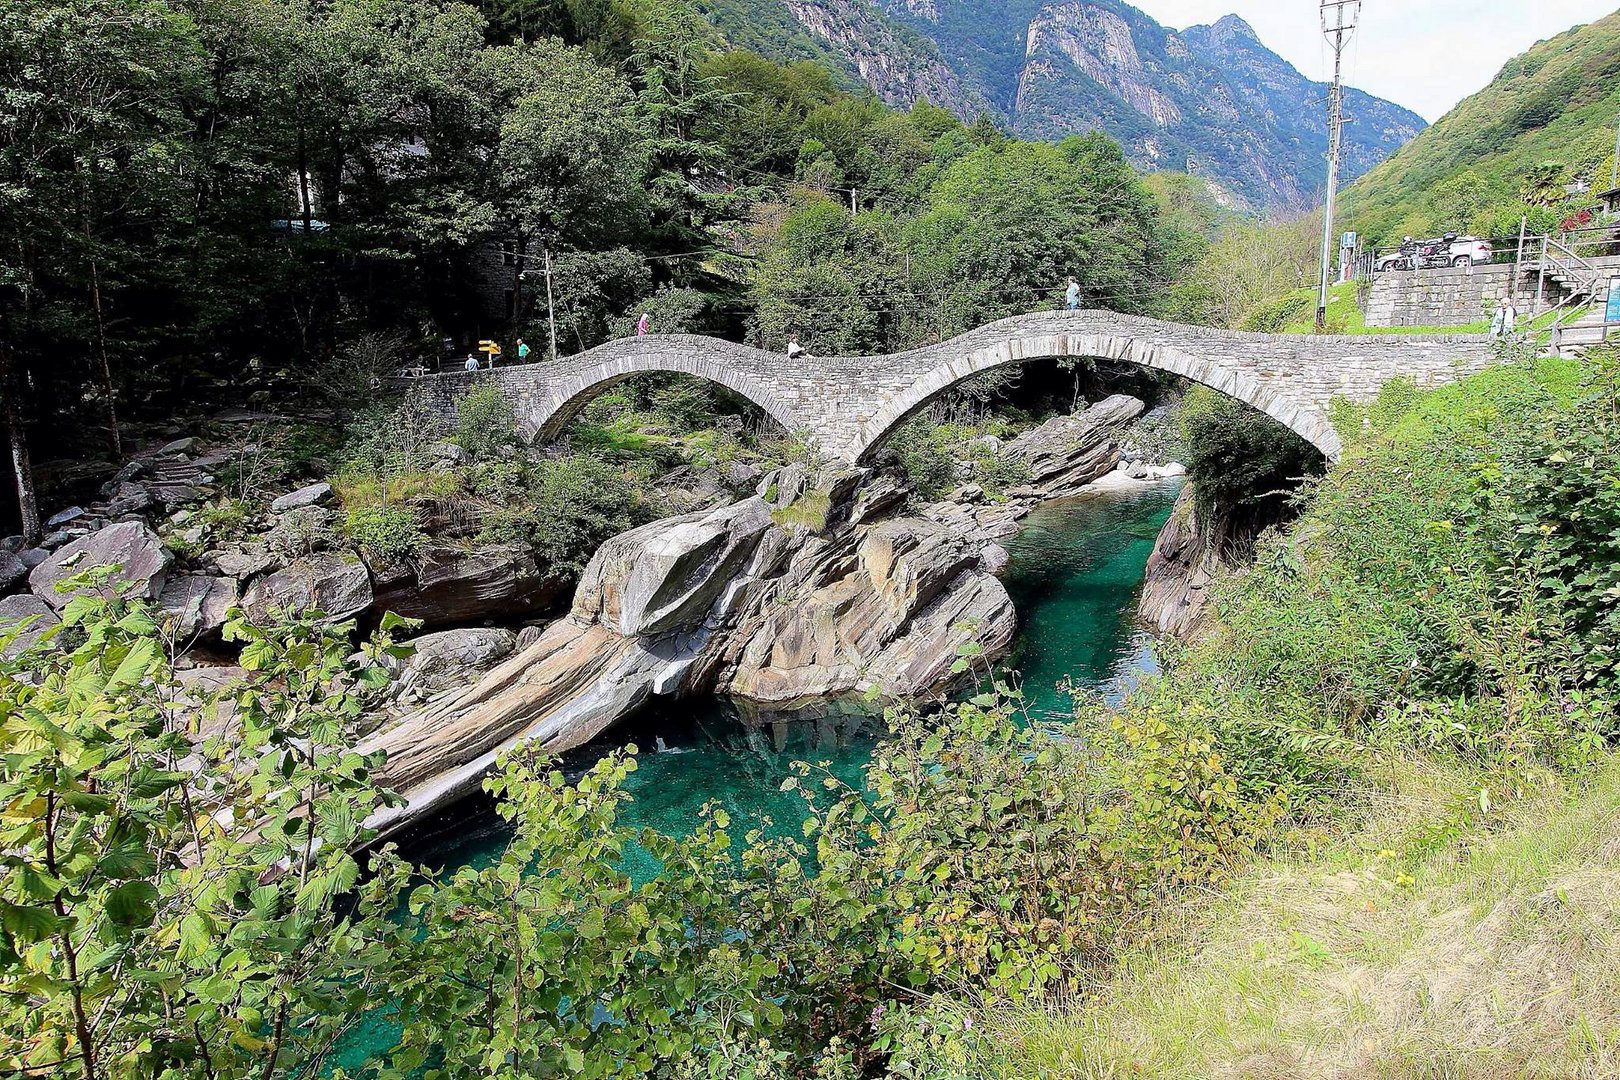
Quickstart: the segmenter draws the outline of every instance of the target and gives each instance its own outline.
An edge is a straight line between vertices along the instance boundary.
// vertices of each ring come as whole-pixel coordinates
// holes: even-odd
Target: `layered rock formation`
[[[984,568],[973,539],[920,518],[862,519],[857,512],[894,489],[893,477],[838,466],[811,477],[789,468],[764,479],[758,494],[733,505],[657,522],[615,537],[595,553],[583,576],[570,613],[471,687],[405,717],[369,738],[363,748],[389,754],[381,779],[406,797],[407,806],[380,813],[373,823],[385,828],[475,788],[502,749],[524,739],[557,753],[587,742],[654,696],[723,692],[767,710],[874,697],[922,699],[948,690],[959,645],[973,641],[992,657],[1007,649],[1017,620],[1005,588]]]

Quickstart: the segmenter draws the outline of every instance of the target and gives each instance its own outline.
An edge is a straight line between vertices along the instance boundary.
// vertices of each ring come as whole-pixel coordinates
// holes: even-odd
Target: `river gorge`
[[[1061,683],[1116,699],[1154,665],[1150,637],[1138,627],[1137,604],[1149,555],[1183,485],[1178,479],[1107,488],[1037,506],[1006,545],[1011,557],[1004,581],[1017,609],[1019,629],[1004,669],[1017,672],[1031,717],[1046,719],[1066,714]],[[749,724],[728,701],[713,699],[661,700],[563,757],[564,771],[576,776],[606,752],[631,743],[640,751],[638,767],[625,784],[633,799],[624,810],[625,823],[680,835],[692,829],[704,804],[715,802],[731,816],[740,834],[759,824],[772,834],[797,833],[803,810],[799,795],[779,790],[794,760],[826,761],[845,780],[857,780],[880,733],[877,720],[854,713]],[[495,813],[489,796],[475,794],[410,825],[397,839],[411,861],[436,868],[486,864],[499,856],[511,827]],[[348,1040],[340,1064],[355,1068],[391,1042],[394,1032],[386,1013],[371,1016]],[[625,869],[640,879],[657,869],[643,852],[631,851]]]

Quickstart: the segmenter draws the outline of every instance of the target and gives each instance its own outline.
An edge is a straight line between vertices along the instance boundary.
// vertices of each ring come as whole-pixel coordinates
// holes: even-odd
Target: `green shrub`
[[[1227,514],[1256,508],[1261,502],[1284,499],[1298,486],[1299,479],[1322,471],[1322,454],[1296,434],[1259,411],[1224,394],[1196,385],[1185,396],[1180,413],[1187,468],[1205,521],[1217,513]]]
[[[417,396],[409,396],[393,408],[376,407],[362,412],[349,424],[340,456],[345,472],[382,477],[423,471],[431,464],[426,450],[445,436],[443,421]]]
[[[1310,315],[1314,310],[1317,299],[1315,293],[1308,290],[1298,290],[1257,308],[1247,314],[1242,321],[1240,328],[1245,331],[1265,333],[1281,333],[1285,327]]]
[[[484,459],[497,455],[501,450],[517,445],[518,435],[515,411],[503,388],[493,379],[480,380],[457,401],[456,442],[477,459]]]
[[[348,509],[345,524],[345,533],[349,540],[376,558],[388,564],[397,564],[414,556],[419,552],[426,540],[417,514],[409,508],[395,505],[370,505]]]
[[[955,461],[936,428],[924,418],[916,418],[901,425],[890,439],[888,446],[898,454],[903,471],[921,498],[928,500],[939,499],[956,485]]]
[[[1532,760],[1566,764],[1585,760],[1616,733],[1611,710],[1614,637],[1604,598],[1615,562],[1615,428],[1613,385],[1600,362],[1583,388],[1572,385],[1567,362],[1499,366],[1455,385],[1418,395],[1409,384],[1394,384],[1366,411],[1363,443],[1320,484],[1294,538],[1263,543],[1252,571],[1226,588],[1219,629],[1185,658],[1175,681],[1187,707],[1200,709],[1248,788],[1283,790],[1295,804],[1330,795],[1338,773],[1367,751],[1444,751],[1509,768]]]
[[[525,462],[517,460],[497,460],[479,463],[472,471],[470,488],[474,495],[503,504],[522,498],[527,494],[529,483],[529,469]]]
[[[638,490],[621,470],[582,454],[543,460],[535,467],[525,505],[495,511],[486,517],[481,537],[492,542],[519,543],[529,547],[543,563],[558,571],[579,572],[603,541],[636,525],[642,507]]]

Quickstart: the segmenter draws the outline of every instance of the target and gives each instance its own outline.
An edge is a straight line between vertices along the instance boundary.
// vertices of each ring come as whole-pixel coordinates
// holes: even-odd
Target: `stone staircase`
[[[1604,294],[1595,298],[1596,304],[1577,320],[1556,328],[1553,332],[1549,345],[1554,355],[1565,356],[1579,355],[1590,347],[1604,343],[1605,339],[1604,306]],[[1608,338],[1620,345],[1620,331],[1610,331]]]
[[[229,456],[216,454],[194,459],[190,455],[195,439],[183,439],[135,454],[102,488],[98,500],[66,510],[52,517],[46,528],[62,530],[71,535],[92,531],[108,524],[166,513],[205,500],[213,493],[214,473]]]

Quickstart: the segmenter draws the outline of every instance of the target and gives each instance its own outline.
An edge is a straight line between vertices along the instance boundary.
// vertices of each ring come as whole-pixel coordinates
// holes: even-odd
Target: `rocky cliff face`
[[[843,58],[886,105],[908,109],[915,101],[926,100],[970,119],[992,108],[980,89],[965,85],[956,72],[941,58],[933,45],[888,18],[869,4],[844,0],[782,0],[794,19]],[[916,0],[920,10],[926,12],[932,0]]]
[[[1250,26],[1235,15],[1181,32],[1170,30],[1122,0],[885,0],[881,12],[865,0],[783,0],[796,20],[850,64],[887,103],[904,106],[924,96],[970,120],[987,109],[1020,135],[1046,140],[1100,129],[1120,141],[1141,167],[1192,171],[1207,177],[1257,209],[1300,210],[1314,205],[1322,185],[1327,144],[1325,86],[1311,81],[1261,43]],[[1346,179],[1352,179],[1381,162],[1425,127],[1420,117],[1389,102],[1352,90],[1347,93]]]

